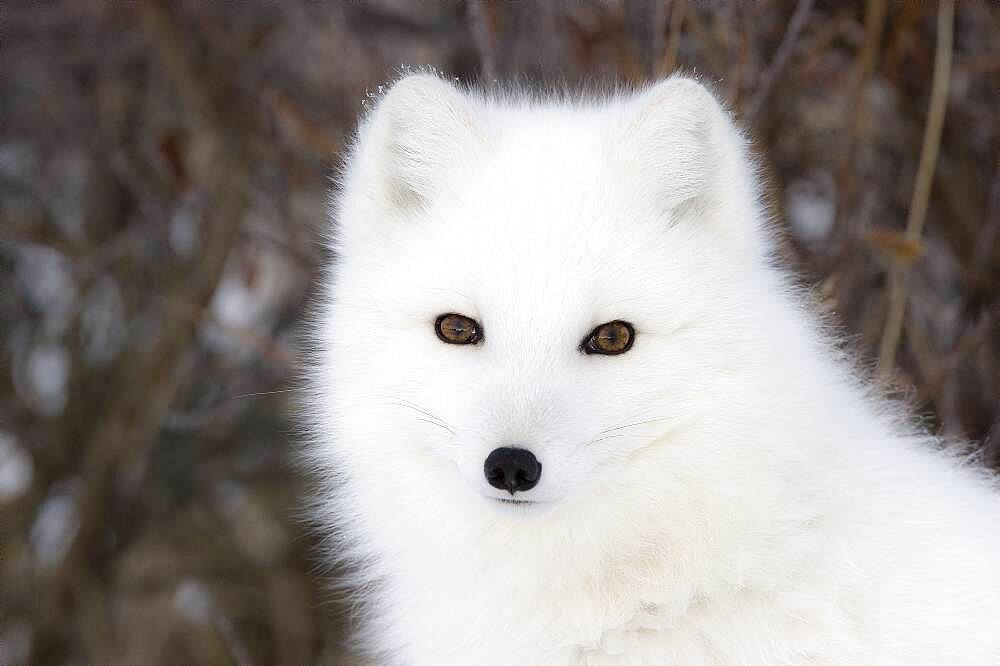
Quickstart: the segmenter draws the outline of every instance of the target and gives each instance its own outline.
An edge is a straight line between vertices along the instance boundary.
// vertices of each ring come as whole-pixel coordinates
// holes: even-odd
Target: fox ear
[[[622,154],[632,161],[636,176],[664,214],[676,217],[681,211],[713,226],[722,238],[740,252],[759,253],[763,248],[756,180],[746,141],[712,93],[694,79],[674,76],[647,88],[628,104],[623,125],[622,145],[626,148]]]
[[[468,165],[475,157],[484,140],[479,121],[479,110],[474,99],[446,80],[429,73],[415,73],[398,80],[379,101],[363,123],[359,134],[355,157],[363,187],[374,189],[374,200],[384,202],[402,211],[426,204],[442,186],[445,179]]]

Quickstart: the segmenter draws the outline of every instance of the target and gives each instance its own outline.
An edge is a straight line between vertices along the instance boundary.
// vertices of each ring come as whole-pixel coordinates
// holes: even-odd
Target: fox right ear
[[[424,205],[440,190],[447,178],[469,166],[482,146],[485,136],[481,128],[478,105],[474,99],[451,83],[431,73],[415,73],[398,80],[376,104],[363,123],[359,133],[355,159],[361,186],[369,190],[374,199],[396,208],[396,212],[403,212]]]
[[[742,256],[757,257],[767,250],[767,240],[763,232],[756,178],[746,139],[737,129],[729,115],[709,90],[693,79],[675,75],[651,86],[632,99],[622,124],[619,154],[624,156],[623,162],[633,168],[658,206],[666,213],[687,204],[701,222],[715,229],[723,240]]]

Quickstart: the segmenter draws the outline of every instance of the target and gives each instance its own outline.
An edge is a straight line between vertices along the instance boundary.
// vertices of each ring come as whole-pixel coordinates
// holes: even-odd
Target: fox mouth
[[[544,499],[526,499],[485,495],[483,497],[495,512],[514,518],[526,518],[544,515],[555,506],[555,501]]]
[[[539,502],[531,500],[525,500],[509,498],[491,498],[499,503],[518,506],[538,504]]]

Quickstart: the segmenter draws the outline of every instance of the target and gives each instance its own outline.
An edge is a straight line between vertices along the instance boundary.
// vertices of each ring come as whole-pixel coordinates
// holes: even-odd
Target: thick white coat
[[[636,93],[616,93],[592,100],[465,91],[429,73],[403,77],[368,111],[347,161],[333,208],[335,258],[314,327],[310,379],[308,456],[322,483],[315,510],[360,602],[353,620],[358,649],[379,661],[420,664],[529,663],[791,664],[1000,664],[1000,501],[988,474],[909,424],[899,410],[867,388],[776,260],[746,142],[711,94],[696,81],[676,76]],[[482,474],[485,455],[505,444],[530,448],[544,464],[540,485],[523,495],[538,505],[502,506]],[[620,356],[584,355],[578,344],[597,325],[615,319],[630,321],[637,331],[634,348]],[[438,314],[462,313],[482,323],[484,340],[475,346],[444,345],[432,330]]]

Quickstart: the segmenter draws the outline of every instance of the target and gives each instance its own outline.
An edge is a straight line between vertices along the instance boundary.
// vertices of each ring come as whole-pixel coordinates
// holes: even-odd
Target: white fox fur
[[[335,260],[313,333],[317,351],[310,371],[310,458],[324,483],[316,508],[331,533],[331,554],[345,560],[361,610],[354,618],[358,650],[379,662],[418,664],[536,663],[773,664],[1000,664],[1000,500],[990,475],[914,426],[864,384],[777,262],[747,142],[708,90],[689,78],[671,77],[634,94],[622,92],[591,100],[468,91],[429,73],[415,73],[397,81],[364,117],[333,206]],[[501,445],[529,448],[544,465],[539,484],[521,495],[537,504],[508,506],[484,478],[484,458]],[[635,346],[619,356],[584,355],[579,344],[596,325],[622,319],[635,326]],[[446,345],[434,334],[435,319],[443,313],[461,313],[481,323],[484,340],[476,345]]]

